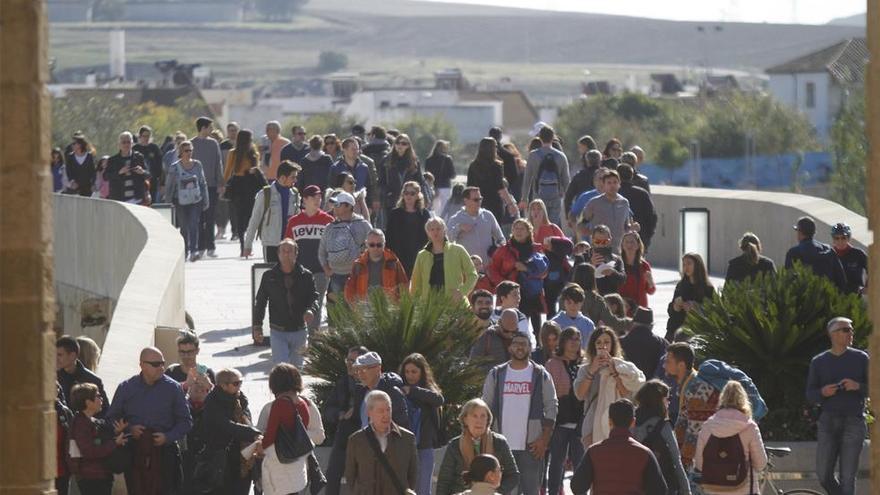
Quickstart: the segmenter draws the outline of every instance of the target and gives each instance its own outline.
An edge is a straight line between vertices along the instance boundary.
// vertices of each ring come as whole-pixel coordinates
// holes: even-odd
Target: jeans
[[[831,495],[855,495],[855,484],[859,463],[859,458],[867,431],[865,419],[861,416],[846,416],[827,413],[823,413],[820,417],[818,425],[818,439],[816,459],[816,469],[818,478],[823,488]],[[839,469],[839,476],[835,476],[835,468],[837,464]]]
[[[327,290],[328,282],[327,276],[322,269],[319,269],[313,272],[313,276],[317,293],[318,293],[317,306],[317,312],[311,324],[309,324],[309,334],[311,335],[320,328],[320,324],[322,319],[322,311],[324,304],[324,298]]]
[[[303,356],[302,352],[308,341],[308,332],[304,330],[292,331],[279,331],[271,328],[270,333],[270,342],[272,355],[272,359],[275,364],[285,363],[289,363],[301,369],[303,364]]]
[[[199,226],[201,211],[201,203],[189,205],[180,205],[176,207],[176,212],[178,224],[185,243],[185,252],[188,254],[196,253],[199,249],[200,228]]]
[[[570,459],[573,466],[577,466],[580,462],[584,454],[584,449],[581,439],[580,428],[564,428],[560,426],[556,426],[551,437],[549,454],[550,458],[548,480],[548,495],[557,495],[562,487],[563,483],[565,462],[566,458]]]
[[[200,223],[201,229],[198,248],[201,250],[215,250],[214,236],[215,234],[215,216],[216,208],[219,198],[217,187],[208,187],[209,207],[202,213]]]
[[[434,463],[434,449],[430,448],[418,450],[418,464],[419,468],[417,492],[418,495],[431,495],[431,491]]]
[[[531,495],[538,495],[544,476],[544,461],[537,459],[527,450],[513,450],[512,453],[520,473],[519,488],[513,491],[514,494]]]
[[[554,200],[545,200],[545,204],[547,208],[548,217],[549,221],[558,225],[563,225],[562,220],[565,218],[561,216],[562,209],[562,197]]]

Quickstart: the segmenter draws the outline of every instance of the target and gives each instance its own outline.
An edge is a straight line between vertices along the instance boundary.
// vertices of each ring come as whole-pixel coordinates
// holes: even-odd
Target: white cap
[[[342,191],[333,197],[333,202],[338,205],[341,204],[348,204],[354,207],[355,203],[354,197],[350,193]]]

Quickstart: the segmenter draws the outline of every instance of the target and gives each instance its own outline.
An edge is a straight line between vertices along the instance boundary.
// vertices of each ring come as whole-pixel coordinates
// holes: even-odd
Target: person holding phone
[[[613,239],[610,228],[605,225],[601,224],[595,226],[592,230],[591,242],[592,248],[589,256],[590,262],[595,268],[596,283],[598,292],[602,296],[613,293],[618,293],[626,278],[624,264],[620,256],[614,253],[612,247]]]
[[[609,420],[609,407],[615,401],[622,398],[632,398],[645,381],[645,375],[632,363],[623,359],[621,346],[615,332],[610,327],[600,326],[590,336],[587,346],[586,363],[579,368],[574,384],[574,392],[578,400],[583,400],[585,413],[581,430],[583,444],[587,446],[607,439],[610,433]]]

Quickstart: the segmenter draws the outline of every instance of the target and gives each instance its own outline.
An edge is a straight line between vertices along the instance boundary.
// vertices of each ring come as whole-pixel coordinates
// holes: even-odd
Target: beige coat
[[[393,482],[370,446],[367,435],[374,435],[372,427],[365,427],[349,437],[346,455],[345,478],[351,494],[358,495],[398,495]],[[418,469],[418,456],[413,433],[392,423],[385,455],[404,488],[413,490],[417,487]]]

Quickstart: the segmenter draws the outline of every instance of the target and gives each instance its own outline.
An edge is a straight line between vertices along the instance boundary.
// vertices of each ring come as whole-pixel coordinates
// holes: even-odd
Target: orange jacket
[[[369,255],[366,251],[354,262],[351,274],[346,283],[344,293],[346,301],[352,303],[366,298],[368,292],[369,276]],[[409,281],[402,265],[395,254],[391,250],[385,249],[382,271],[382,286],[389,295],[396,300],[399,296],[399,286],[403,285],[408,288]]]

